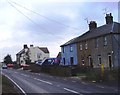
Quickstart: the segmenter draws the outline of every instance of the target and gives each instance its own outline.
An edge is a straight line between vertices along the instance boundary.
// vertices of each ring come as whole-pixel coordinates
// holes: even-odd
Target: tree
[[[11,55],[8,54],[8,55],[4,57],[4,63],[8,64],[13,62],[12,61]]]

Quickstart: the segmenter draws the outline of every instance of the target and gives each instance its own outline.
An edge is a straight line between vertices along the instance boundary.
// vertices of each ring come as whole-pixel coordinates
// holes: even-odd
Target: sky
[[[87,31],[89,30],[88,25],[90,21],[96,21],[98,27],[105,24],[105,13],[112,13],[114,21],[118,23],[118,1],[120,0],[103,0],[99,1],[95,0],[92,0],[88,2],[88,0],[0,0],[0,61],[3,61],[4,57],[9,53],[14,61],[16,60],[16,53],[18,53],[22,48],[23,50],[23,44],[27,44],[29,48],[32,43],[35,46],[43,47],[47,47],[50,52],[50,57],[56,57],[59,51],[60,52],[61,50],[60,45],[61,45],[73,38],[81,35]]]

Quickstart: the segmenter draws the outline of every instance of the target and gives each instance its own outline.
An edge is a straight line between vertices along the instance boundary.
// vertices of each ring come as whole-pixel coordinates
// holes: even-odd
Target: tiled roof
[[[39,47],[39,49],[43,51],[45,53],[49,53],[49,51],[47,47]]]
[[[100,36],[105,35],[111,33],[120,33],[120,23],[114,22],[110,24],[106,24],[97,28],[93,29],[88,31],[82,35],[72,39],[64,44],[62,45],[61,46],[61,47],[64,46],[71,44],[72,44],[82,41],[86,40]]]
[[[16,54],[16,55],[20,55],[26,51],[23,49],[21,51]]]

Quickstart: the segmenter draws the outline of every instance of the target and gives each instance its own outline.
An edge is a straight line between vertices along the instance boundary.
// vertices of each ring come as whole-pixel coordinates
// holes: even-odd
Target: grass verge
[[[22,95],[19,93],[21,93],[17,87],[6,77],[3,75],[2,76],[2,95],[10,95],[8,94],[13,95]]]

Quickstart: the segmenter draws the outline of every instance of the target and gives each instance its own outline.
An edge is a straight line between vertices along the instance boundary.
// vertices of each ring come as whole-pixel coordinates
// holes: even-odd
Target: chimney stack
[[[33,47],[32,43],[30,46],[31,47]]]
[[[26,43],[25,45],[24,43],[24,47],[23,45],[24,49],[28,48]]]
[[[90,21],[89,28],[89,30],[97,28],[97,23],[94,21]]]
[[[105,16],[106,20],[106,24],[110,24],[113,23],[113,17],[111,13],[110,14],[106,14],[106,18]]]

